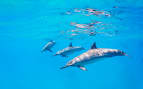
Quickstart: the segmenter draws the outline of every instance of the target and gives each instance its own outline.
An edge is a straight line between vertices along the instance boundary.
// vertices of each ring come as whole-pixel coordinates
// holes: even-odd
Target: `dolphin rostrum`
[[[84,48],[82,47],[77,47],[79,46],[75,47],[71,45],[73,44],[71,42],[68,47],[61,50],[57,52],[54,56],[59,55],[61,55],[63,57],[67,57],[67,55],[71,54],[78,51],[84,50]]]
[[[61,69],[62,69],[72,66],[73,67],[77,67],[81,69],[82,70],[86,71],[87,70],[84,66],[84,65],[96,62],[97,61],[100,59],[105,58],[117,56],[126,56],[126,55],[123,51],[116,49],[102,48],[98,48],[96,47],[96,43],[92,43],[94,44],[90,47],[92,48],[90,49],[86,52],[76,57],[68,62],[65,66],[60,68]]]

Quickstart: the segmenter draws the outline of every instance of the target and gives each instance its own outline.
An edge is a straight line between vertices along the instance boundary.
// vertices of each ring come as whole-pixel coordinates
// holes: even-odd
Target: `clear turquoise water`
[[[141,0],[77,0],[1,0],[0,3],[0,61],[0,89],[143,89],[143,58],[142,54],[143,46],[142,48],[143,40],[143,32],[142,28],[143,24],[143,1]],[[58,69],[67,63],[66,62],[78,55],[84,52],[84,51],[79,52],[69,56],[68,58],[63,58],[59,56],[55,57],[53,55],[56,51],[61,49],[67,46],[69,42],[73,42],[73,45],[81,45],[88,50],[93,42],[96,42],[98,47],[109,48],[115,48],[123,50],[130,56],[128,57],[116,57],[108,59],[86,66],[89,71],[82,71],[76,68],[68,68],[64,70]],[[75,37],[71,40],[67,39],[67,35],[61,35],[60,32],[68,30],[72,27],[69,25],[71,21],[80,23],[84,23],[88,22],[93,19],[97,19],[106,23],[112,24],[110,31],[118,30],[120,32],[114,36],[96,35],[95,37],[91,37],[82,35],[80,37]],[[113,17],[109,18],[103,18],[89,17],[78,15],[66,15],[63,13],[74,8],[96,8],[106,10],[112,10],[114,13]],[[41,49],[44,45],[49,39],[55,40],[57,45],[52,49],[54,53],[47,52],[41,53]],[[116,9],[111,8],[114,6],[120,6]],[[120,22],[119,18],[123,18]]]

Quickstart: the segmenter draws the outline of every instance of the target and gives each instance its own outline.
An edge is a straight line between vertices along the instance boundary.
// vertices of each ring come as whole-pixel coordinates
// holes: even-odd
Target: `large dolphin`
[[[59,55],[61,55],[63,57],[67,57],[67,55],[71,54],[78,51],[84,50],[84,48],[82,47],[77,47],[79,46],[75,47],[71,45],[73,44],[71,42],[70,45],[68,47],[61,50],[57,52],[54,56]]]
[[[43,47],[41,52],[48,51],[52,52],[51,48],[55,45],[56,42],[52,40],[50,41]]]
[[[91,48],[91,49],[84,53],[78,56],[71,60],[63,67],[60,68],[62,69],[72,66],[73,67],[77,67],[81,69],[82,70],[86,71],[87,70],[84,66],[84,65],[92,63],[97,61],[103,58],[105,58],[117,56],[125,56],[126,55],[123,51],[116,49],[101,48],[97,48],[95,43],[94,42]]]

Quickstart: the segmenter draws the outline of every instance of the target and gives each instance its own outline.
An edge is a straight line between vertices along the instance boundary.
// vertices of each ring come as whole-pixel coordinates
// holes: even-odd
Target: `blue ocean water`
[[[1,0],[0,3],[0,61],[0,89],[143,89],[143,58],[142,54],[143,46],[142,48],[143,40],[143,32],[142,28],[143,24],[143,0]],[[70,60],[76,56],[88,50],[94,41],[98,45],[96,46],[103,48],[112,48],[124,50],[129,56],[119,57],[115,57],[103,60],[86,66],[89,71],[83,71],[77,68],[69,68],[62,70],[58,69],[63,66]],[[113,35],[98,34],[95,36],[90,36],[86,34],[81,34],[77,36],[70,38],[69,33],[64,33],[75,28],[70,25],[71,22],[84,23],[88,23],[92,20],[95,20],[103,22],[108,25],[103,32],[112,32],[117,31],[117,33]],[[93,8],[101,10],[111,11],[112,13],[111,17],[107,18],[106,17],[88,16],[81,15],[76,13],[69,15],[65,14],[66,11],[71,11],[75,8]],[[75,46],[82,46],[86,48],[86,50],[75,53],[66,58],[58,56],[53,56],[55,52],[59,50],[68,46],[71,41]],[[42,47],[50,40],[56,41],[56,45],[52,48],[53,52],[47,52],[41,53]],[[116,6],[119,8],[112,8]]]

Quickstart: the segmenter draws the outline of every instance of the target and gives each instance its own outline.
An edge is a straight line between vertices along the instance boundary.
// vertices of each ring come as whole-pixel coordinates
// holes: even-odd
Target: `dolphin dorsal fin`
[[[95,41],[91,47],[91,49],[96,49],[97,47],[96,48],[96,44]]]
[[[48,42],[53,42],[53,40],[51,40]]]
[[[72,45],[72,41],[69,45],[69,47],[74,47]]]

